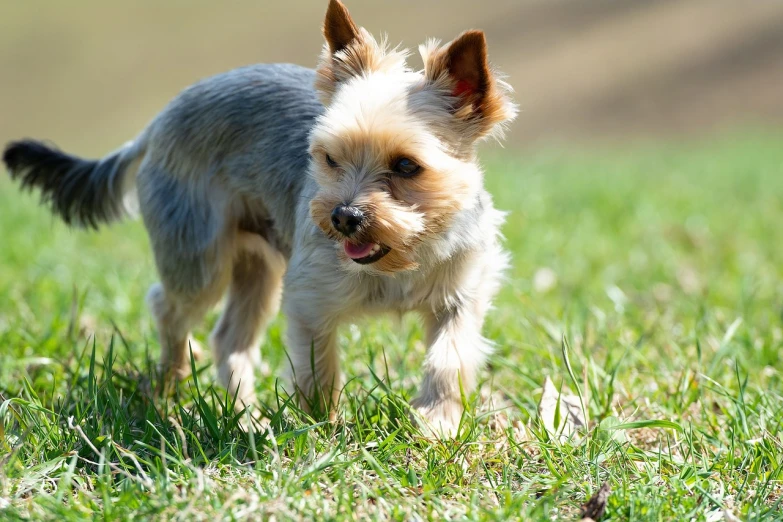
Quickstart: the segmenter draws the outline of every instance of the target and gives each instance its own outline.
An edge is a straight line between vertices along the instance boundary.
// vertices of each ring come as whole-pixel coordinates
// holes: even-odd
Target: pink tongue
[[[369,255],[374,245],[373,243],[366,243],[358,245],[355,245],[346,241],[344,244],[344,249],[347,256],[352,259],[359,259],[365,257]]]

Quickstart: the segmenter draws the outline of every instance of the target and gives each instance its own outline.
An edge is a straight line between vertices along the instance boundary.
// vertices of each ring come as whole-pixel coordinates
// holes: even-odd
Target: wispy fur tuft
[[[127,213],[124,201],[125,194],[133,183],[128,175],[137,152],[131,143],[100,160],[88,160],[67,154],[39,141],[31,140],[22,140],[9,143],[3,153],[3,161],[13,179],[20,179],[23,188],[31,190],[35,188],[40,191],[42,203],[47,205],[69,225],[96,228],[102,223],[107,223],[120,219]]]
[[[332,0],[329,5],[323,28],[325,42],[317,70],[316,87],[324,104],[328,106],[340,83],[355,77],[381,71],[408,70],[405,61],[408,51],[399,47],[391,48],[385,36],[379,43],[365,28],[355,25],[344,5],[337,0]]]

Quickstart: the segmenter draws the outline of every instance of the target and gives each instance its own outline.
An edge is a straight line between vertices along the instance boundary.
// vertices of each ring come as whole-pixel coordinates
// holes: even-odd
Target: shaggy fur
[[[70,224],[93,226],[124,216],[128,193],[135,184],[139,207],[152,244],[160,280],[147,295],[160,335],[163,368],[171,380],[188,375],[189,332],[215,303],[227,294],[227,305],[210,339],[220,379],[243,407],[255,404],[253,367],[258,363],[257,345],[267,323],[277,314],[281,298],[288,321],[287,343],[293,381],[304,406],[335,415],[341,384],[337,337],[337,326],[361,316],[390,312],[419,312],[426,326],[428,348],[424,365],[424,380],[413,406],[439,432],[454,433],[462,414],[461,394],[471,392],[492,345],[481,335],[482,323],[509,261],[498,236],[503,214],[494,208],[476,158],[476,144],[487,136],[499,137],[503,126],[516,115],[506,84],[498,80],[488,65],[483,32],[470,30],[443,47],[432,41],[422,47],[424,72],[407,69],[404,51],[390,50],[355,23],[339,0],[331,0],[323,27],[326,42],[316,71],[292,65],[260,65],[239,69],[201,81],[177,96],[135,140],[100,161],[79,160],[33,140],[10,143],[2,156],[12,176],[41,191],[43,199]],[[335,208],[348,206],[358,217],[353,230],[336,228]]]

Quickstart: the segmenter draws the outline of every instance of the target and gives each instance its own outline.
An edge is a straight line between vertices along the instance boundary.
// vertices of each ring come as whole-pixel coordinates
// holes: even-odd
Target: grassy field
[[[213,386],[213,370],[208,362],[167,401],[153,395],[158,344],[142,298],[155,276],[142,224],[131,221],[97,233],[67,230],[3,177],[0,194],[0,519],[165,519],[210,520],[254,518],[339,520],[377,518],[413,519],[578,520],[580,507],[605,481],[611,489],[605,520],[783,520],[783,151],[780,133],[729,135],[700,143],[635,147],[625,150],[542,152],[515,159],[510,154],[487,161],[487,181],[500,207],[511,211],[505,230],[515,266],[485,331],[498,345],[480,392],[470,399],[462,432],[455,441],[431,441],[408,423],[405,403],[415,392],[424,351],[416,318],[350,327],[341,336],[348,382],[338,424],[314,423],[290,404],[277,379],[285,360],[281,317],[272,328],[262,349],[266,367],[257,390],[271,420],[270,430],[249,436],[226,406],[225,392]],[[582,392],[590,427],[567,440],[550,436],[542,426],[537,407],[547,375],[559,389]],[[196,335],[203,341],[216,315]]]

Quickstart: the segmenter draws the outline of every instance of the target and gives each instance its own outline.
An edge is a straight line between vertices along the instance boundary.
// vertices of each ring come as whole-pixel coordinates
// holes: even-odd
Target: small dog
[[[248,66],[209,78],[186,89],[165,108],[136,139],[99,161],[73,157],[31,139],[8,144],[3,157],[11,176],[41,191],[42,199],[69,224],[92,227],[118,219],[129,213],[128,197],[135,184],[138,203],[154,252],[160,283],[151,287],[147,299],[160,333],[161,365],[168,379],[184,378],[189,372],[189,331],[227,293],[227,304],[210,338],[221,383],[238,398],[238,407],[253,406],[259,336],[278,312],[281,300],[287,317],[287,346],[295,389],[303,407],[334,415],[341,388],[337,326],[371,313],[416,311],[424,318],[428,346],[421,389],[411,404],[435,430],[450,435],[458,427],[463,410],[462,393],[470,394],[492,345],[481,334],[482,324],[509,260],[498,233],[504,214],[494,208],[477,161],[476,144],[485,137],[498,136],[517,112],[508,87],[489,68],[484,34],[477,30],[467,31],[443,47],[433,40],[420,47],[425,70],[415,73],[405,65],[406,52],[389,48],[356,25],[340,0],[330,0],[323,29],[326,42],[316,71],[288,64]]]

